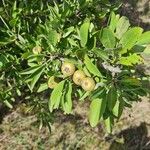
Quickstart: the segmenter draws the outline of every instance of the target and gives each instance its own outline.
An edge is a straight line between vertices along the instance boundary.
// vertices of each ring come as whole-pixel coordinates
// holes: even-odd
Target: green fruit
[[[53,76],[49,78],[48,83],[48,87],[52,89],[54,89],[58,84],[58,83],[55,78],[54,76]]]
[[[81,85],[81,83],[84,77],[85,78],[86,77],[85,73],[81,70],[79,70],[75,71],[75,73],[73,75],[73,80],[76,85]]]
[[[73,75],[75,71],[75,65],[69,62],[64,62],[62,65],[61,70],[63,74],[65,77]]]
[[[37,54],[41,53],[42,49],[40,46],[35,46],[32,50],[33,53],[36,54]]]
[[[94,82],[93,78],[87,77],[83,79],[81,84],[82,88],[86,91],[93,91],[95,87],[95,80]]]

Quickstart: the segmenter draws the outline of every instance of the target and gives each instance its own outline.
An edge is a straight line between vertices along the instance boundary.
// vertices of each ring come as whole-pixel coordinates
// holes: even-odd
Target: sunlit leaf
[[[92,100],[91,104],[90,105],[89,120],[91,126],[94,127],[98,124],[100,117],[100,111],[101,107],[102,99],[97,98],[97,99]]]
[[[108,118],[104,120],[104,121],[106,128],[107,132],[110,133],[112,132],[113,120],[111,117],[108,117]]]
[[[129,29],[122,37],[120,41],[120,44],[122,44],[124,50],[125,49],[130,50],[136,43],[141,35],[143,31],[143,29],[139,27],[136,27]]]
[[[90,23],[89,22],[85,22],[85,23],[81,25],[80,32],[80,38],[81,46],[84,47],[85,47],[85,46],[87,43],[88,39],[88,35]]]
[[[111,14],[111,18],[109,26],[109,28],[113,33],[115,30],[120,16],[119,15],[115,15],[115,13],[113,11]]]
[[[136,44],[140,45],[149,44],[150,44],[150,31],[146,31],[148,32],[144,32],[139,38]]]
[[[48,89],[48,84],[47,83],[44,83],[40,84],[40,85],[37,91],[39,93],[47,89]]]
[[[64,98],[64,108],[65,114],[70,114],[72,111],[72,86],[71,82],[68,82],[68,86],[66,90],[66,92]]]
[[[119,65],[120,64],[127,66],[132,66],[136,64],[141,64],[143,62],[143,58],[139,55],[137,54],[133,54],[131,55],[130,55],[126,57],[121,57],[119,61]]]
[[[102,76],[99,70],[96,66],[96,64],[95,66],[87,55],[85,55],[84,62],[86,66],[90,73],[91,73],[96,76],[101,77]]]
[[[106,28],[102,29],[102,30],[99,37],[101,42],[105,48],[114,48],[116,44],[116,40],[114,35],[112,31],[108,28]]]
[[[120,39],[123,35],[128,29],[130,25],[128,18],[123,16],[124,17],[121,17],[117,23],[116,30],[115,34],[118,39]]]
[[[64,80],[60,82],[54,89],[51,94],[49,101],[49,109],[51,112],[55,109],[59,109],[58,108],[60,104],[63,90],[64,86],[65,80]]]

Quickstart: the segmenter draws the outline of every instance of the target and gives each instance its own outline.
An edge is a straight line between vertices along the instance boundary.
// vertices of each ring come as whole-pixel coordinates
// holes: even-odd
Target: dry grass
[[[6,116],[0,126],[0,150],[26,150],[30,149],[39,150],[50,150],[48,149],[56,150],[60,150],[64,149],[73,150],[77,149],[86,150],[92,149],[93,150],[97,150],[101,149],[106,150],[136,150],[140,149],[142,150],[146,149],[150,149],[150,114],[150,105],[149,101],[146,97],[142,102],[135,103],[132,109],[125,110],[124,114],[119,122],[115,124],[113,135],[107,135],[104,128],[102,124],[95,128],[90,128],[88,121],[81,114],[87,115],[87,109],[83,109],[83,103],[76,110],[76,115],[64,116],[59,113],[55,122],[52,126],[52,130],[51,135],[47,128],[43,128],[40,132],[38,129],[36,117],[33,114],[32,116],[28,115],[22,115],[19,110],[19,107],[11,113]]]

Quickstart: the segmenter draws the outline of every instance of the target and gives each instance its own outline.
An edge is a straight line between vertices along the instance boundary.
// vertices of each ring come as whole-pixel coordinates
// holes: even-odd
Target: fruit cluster
[[[87,77],[85,73],[83,72],[85,71],[79,70],[75,70],[75,65],[69,62],[64,62],[62,65],[61,69],[62,73],[65,77],[72,76],[73,76],[72,78],[74,83],[79,86],[80,86],[86,91],[93,91],[95,87],[95,80],[94,82],[93,78],[89,77]]]
[[[72,63],[68,62],[64,62],[61,67],[61,71],[64,76],[64,77],[68,77],[73,75],[72,80],[73,78],[73,82],[77,85],[80,86],[86,91],[93,91],[95,87],[95,82],[93,78],[89,77],[87,77],[85,73],[83,72],[85,71],[80,70],[76,70],[75,65]],[[59,81],[57,79],[56,80],[54,76],[53,76],[49,78],[48,83],[48,87],[52,89],[54,89],[58,83]],[[38,54],[41,53],[42,49],[40,46],[35,46],[37,47],[34,47],[32,51],[33,51],[34,54]]]

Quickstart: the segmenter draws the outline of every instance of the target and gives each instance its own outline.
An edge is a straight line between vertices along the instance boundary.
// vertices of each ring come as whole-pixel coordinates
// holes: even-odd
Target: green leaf
[[[30,90],[32,91],[35,85],[39,79],[43,72],[45,68],[43,68],[45,67],[41,68],[35,72],[34,71],[34,75],[29,85]]]
[[[64,108],[65,114],[70,114],[72,111],[72,96],[71,98],[72,92],[72,86],[71,82],[67,83],[69,84],[67,89],[66,90],[67,93],[65,94],[64,101]]]
[[[82,95],[81,94],[81,99],[80,97],[79,101],[84,101],[86,97],[87,98],[90,94],[90,92],[88,91],[86,92]]]
[[[135,27],[130,29],[122,36],[122,37],[120,41],[120,44],[122,44],[123,49],[130,50],[136,43],[141,35],[143,31],[143,29],[139,27]]]
[[[115,15],[115,13],[113,11],[111,14],[111,20],[109,26],[109,28],[113,33],[115,30],[120,16],[119,15]]]
[[[123,17],[120,18],[117,24],[116,31],[116,33],[115,34],[118,39],[122,39],[121,38],[123,35],[128,29],[130,25],[128,18],[123,16]]]
[[[21,91],[17,88],[16,87],[16,92],[18,96],[21,96]]]
[[[78,47],[78,46],[75,40],[70,38],[67,38],[67,39],[71,46],[75,46]]]
[[[99,70],[92,62],[87,55],[85,55],[84,60],[84,62],[86,66],[90,73],[91,73],[96,76],[101,77],[102,77],[102,75]]]
[[[0,69],[2,69],[3,65],[3,64],[0,60]]]
[[[89,98],[91,99],[95,99],[100,97],[104,92],[105,94],[106,96],[106,92],[103,91],[105,91],[104,88],[105,87],[99,87],[91,93]]]
[[[95,97],[92,102],[90,108],[90,112],[89,117],[90,123],[92,127],[96,126],[99,121],[103,115],[106,109],[107,102],[106,95],[106,90],[102,90],[100,89],[96,91],[98,92],[99,91],[99,93],[97,93],[98,94],[95,93],[94,95],[96,94],[97,95],[97,96],[92,96],[92,98]],[[98,116],[95,115],[98,114]],[[99,115],[99,119],[98,117]]]
[[[86,4],[87,0],[80,0],[79,3],[82,8],[85,4]]]
[[[124,106],[124,102],[121,96],[116,102],[116,103],[113,109],[113,114],[119,119],[120,118],[123,111]]]
[[[64,38],[68,36],[74,31],[74,27],[72,26],[64,30],[64,33],[62,37]]]
[[[81,46],[84,47],[85,47],[85,46],[87,43],[88,39],[88,35],[90,24],[90,22],[85,22],[85,23],[81,25],[80,32],[80,38]]]
[[[58,109],[58,108],[60,104],[61,99],[63,92],[62,94],[63,91],[65,80],[64,80],[60,82],[54,89],[51,94],[49,101],[49,109],[51,113],[54,109]]]
[[[12,109],[13,108],[12,104],[9,104],[11,103],[7,100],[6,100],[3,102],[8,108]]]
[[[6,58],[8,57],[2,54],[0,54],[0,68],[2,68],[10,61]]]
[[[92,36],[92,37],[88,39],[87,46],[88,49],[90,50],[96,47],[96,37]]]
[[[143,59],[140,55],[136,54],[132,54],[132,55],[125,57],[120,57],[119,64],[121,64],[125,66],[132,66],[136,64],[141,64],[143,61]]]
[[[16,39],[16,37],[15,36],[7,37],[3,36],[3,38],[0,34],[0,46],[4,46],[8,44],[13,43]]]
[[[98,57],[105,61],[109,59],[109,55],[108,52],[101,49],[95,48],[93,51],[97,56]]]
[[[142,82],[137,78],[129,77],[125,77],[127,78],[123,78],[123,79],[119,81],[122,83],[128,85],[138,86],[142,86]]]
[[[92,101],[90,105],[89,120],[91,126],[94,127],[97,125],[100,119],[100,112],[102,101],[102,99],[97,98],[93,100]]]
[[[145,45],[136,45],[132,47],[131,52],[131,53],[142,54],[140,53],[144,52],[145,48],[146,49]]]
[[[22,58],[25,59],[27,59],[31,57],[29,56],[33,56],[33,52],[26,52],[22,54]]]
[[[40,84],[40,86],[37,91],[39,93],[47,89],[48,89],[48,84],[46,83],[42,83],[44,84]]]
[[[35,72],[40,68],[42,67],[38,65],[33,67],[28,68],[19,74],[23,75],[26,75],[31,74]]]
[[[114,48],[116,44],[116,40],[114,35],[112,31],[108,28],[106,28],[102,29],[102,32],[100,34],[100,40],[104,47],[107,48]]]
[[[104,120],[104,121],[106,128],[107,132],[110,133],[112,132],[113,120],[110,116],[108,118]]]
[[[111,112],[114,107],[116,103],[117,99],[117,90],[113,85],[109,90],[107,96],[108,108]]]
[[[136,44],[139,45],[150,44],[150,31],[146,31],[148,32],[144,32],[139,38]]]
[[[147,55],[149,55],[150,53],[150,45],[147,45],[143,53]]]
[[[50,43],[48,44],[52,44],[50,45],[56,46],[57,43],[59,39],[59,34],[54,30],[50,30],[52,31],[49,31],[47,38]]]

